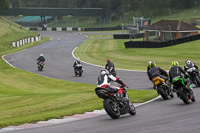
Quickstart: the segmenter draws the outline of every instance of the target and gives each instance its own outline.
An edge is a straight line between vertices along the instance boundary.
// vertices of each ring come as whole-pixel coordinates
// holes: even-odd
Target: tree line
[[[63,8],[102,8],[109,9],[110,11],[119,15],[122,15],[128,12],[132,12],[133,14],[134,15],[139,13],[143,16],[145,16],[145,14],[152,15],[152,16],[165,13],[166,14],[171,14],[171,10],[177,10],[189,8],[193,8],[198,7],[199,3],[200,5],[200,0],[0,0],[0,6],[3,6],[2,5],[1,3],[9,1],[11,7],[42,7]],[[0,8],[1,11],[1,7]]]

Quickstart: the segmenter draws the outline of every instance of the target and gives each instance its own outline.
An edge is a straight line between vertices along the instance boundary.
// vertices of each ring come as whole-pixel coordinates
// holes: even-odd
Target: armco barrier
[[[140,33],[136,34],[132,34],[134,35],[126,34],[113,34],[113,38],[116,39],[130,39],[130,35],[131,37],[131,39],[143,38],[144,37],[144,33]],[[151,32],[150,31],[149,36],[153,36],[157,34],[153,32]]]
[[[79,28],[65,27],[67,28],[63,27],[62,27],[62,31],[105,31],[116,30],[120,30],[123,28],[121,27],[109,27],[95,28],[83,28],[77,27]],[[29,30],[35,30],[33,31],[37,30],[52,31],[60,31],[60,29],[61,27],[49,27],[45,28],[36,27],[32,28],[29,28]]]
[[[29,43],[41,40],[41,36],[39,35],[35,37],[33,37],[25,38],[11,43],[10,45],[12,45],[14,47],[18,47],[22,45],[26,45],[24,44]]]
[[[200,39],[200,34],[197,35],[191,36],[190,36],[182,38],[172,40],[160,42],[144,41],[130,41],[123,43],[125,44],[125,48],[158,48],[167,47],[179,44],[188,42],[193,41]]]

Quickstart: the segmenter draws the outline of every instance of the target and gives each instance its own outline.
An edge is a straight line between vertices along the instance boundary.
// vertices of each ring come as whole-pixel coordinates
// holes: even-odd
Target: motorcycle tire
[[[82,73],[79,73],[80,78],[82,75]]]
[[[133,104],[129,101],[129,114],[131,115],[135,115],[136,114],[136,110]]]
[[[195,76],[194,79],[196,82],[196,86],[199,87],[200,87],[200,80],[198,76]]]
[[[171,95],[170,93],[170,97],[173,98],[174,98],[174,96],[173,91]]]
[[[194,102],[196,101],[195,98],[194,94],[192,100],[191,98],[192,102]]]
[[[118,119],[120,116],[120,111],[118,106],[115,106],[116,103],[112,100],[110,99],[106,99],[103,101],[103,105],[105,110],[110,117],[114,119]]]
[[[188,96],[184,93],[182,89],[179,89],[177,93],[178,93],[179,96],[185,104],[189,104],[189,100]]]
[[[164,100],[167,100],[168,98],[167,94],[166,93],[162,87],[163,86],[158,86],[158,91],[160,95],[161,95]]]

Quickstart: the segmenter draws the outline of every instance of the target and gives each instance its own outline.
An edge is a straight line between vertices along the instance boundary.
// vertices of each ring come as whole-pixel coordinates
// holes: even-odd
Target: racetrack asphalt
[[[129,114],[121,116],[119,119],[115,120],[111,119],[107,114],[77,121],[59,123],[55,125],[43,126],[43,127],[20,130],[10,131],[16,133],[103,133],[101,132],[110,133],[189,133],[187,132],[196,133],[200,133],[200,114],[199,116],[200,111],[199,98],[200,92],[199,88],[194,88],[194,93],[196,97],[196,102],[185,105],[180,99],[176,97],[172,99],[166,100],[159,98],[152,102],[136,108],[137,112],[136,116],[130,116]],[[52,37],[52,42],[47,42],[43,44],[29,48],[29,49],[16,53],[8,55],[4,57],[7,61],[17,68],[21,69],[46,76],[70,81],[77,82],[92,84],[96,84],[96,80],[100,70],[103,68],[97,67],[83,63],[84,70],[83,77],[75,77],[72,66],[75,60],[72,56],[72,52],[74,48],[80,45],[86,38],[85,36],[74,35],[76,34],[71,32],[69,38],[69,33],[63,32],[41,32],[40,34]],[[152,85],[148,79],[146,72],[129,71],[125,71],[117,70],[118,75],[130,88],[137,89],[152,89]],[[42,72],[37,72],[36,59],[42,52],[46,58],[46,66]],[[66,37],[68,37],[68,41],[66,41]],[[61,38],[59,43],[58,38]]]

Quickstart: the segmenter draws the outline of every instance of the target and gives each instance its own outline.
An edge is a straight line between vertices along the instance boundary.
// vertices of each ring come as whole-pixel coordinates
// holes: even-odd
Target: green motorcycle
[[[183,78],[175,78],[174,80],[173,78],[172,84],[173,84],[175,91],[176,89],[177,96],[181,99],[182,99],[185,104],[189,104],[190,99],[191,101],[194,102],[195,102],[195,98],[194,93],[190,94],[192,93],[186,88],[184,81],[183,83]],[[191,83],[190,88],[192,88],[192,84]]]

